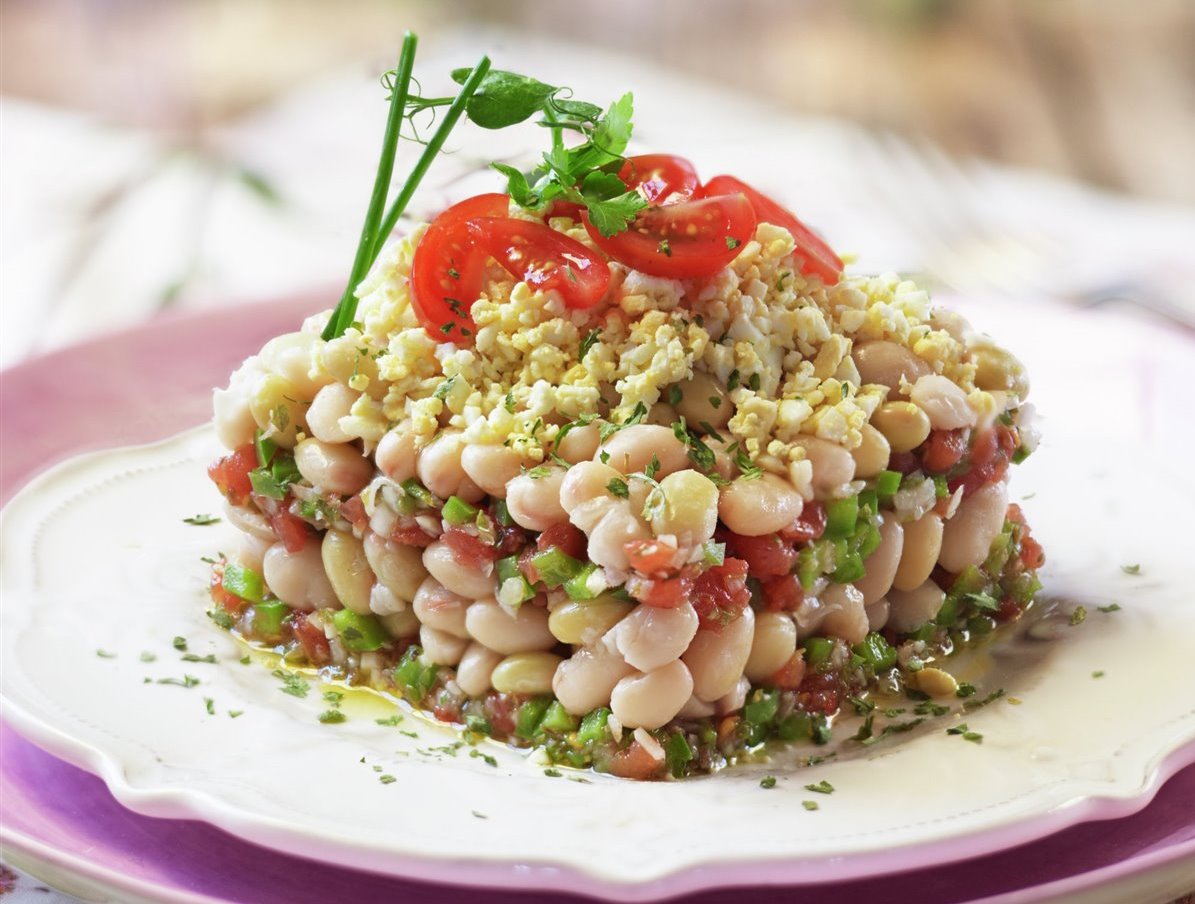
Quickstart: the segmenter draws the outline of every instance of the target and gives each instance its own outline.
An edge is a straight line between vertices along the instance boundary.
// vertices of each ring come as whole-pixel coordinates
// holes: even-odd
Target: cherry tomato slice
[[[628,230],[607,238],[590,223],[587,214],[582,214],[586,228],[596,245],[615,260],[647,274],[672,278],[702,278],[716,275],[737,256],[739,247],[755,234],[756,215],[746,195],[738,194],[686,201],[648,208],[639,214]]]
[[[649,204],[663,205],[691,199],[701,185],[693,164],[683,157],[662,154],[652,154],[628,157],[618,175],[630,190],[637,190]]]
[[[545,291],[552,290],[559,292],[568,307],[576,309],[592,307],[604,297],[610,281],[609,267],[603,259],[581,243],[538,222],[496,217],[479,217],[466,222],[474,248],[494,259],[510,273],[533,288]]]
[[[412,304],[421,323],[436,339],[444,338],[457,344],[468,344],[475,329],[468,308],[480,294],[485,271],[485,259],[474,253],[467,223],[472,218],[506,216],[510,200],[505,194],[489,193],[470,198],[447,209],[432,222],[416,247],[411,270]]]
[[[795,242],[797,255],[802,258],[801,272],[807,275],[818,275],[827,286],[837,284],[843,269],[843,263],[827,243],[818,236],[789,211],[765,195],[733,176],[719,175],[708,181],[702,189],[702,196],[709,197],[740,193],[748,198],[760,222],[767,222],[783,227],[789,231]]]

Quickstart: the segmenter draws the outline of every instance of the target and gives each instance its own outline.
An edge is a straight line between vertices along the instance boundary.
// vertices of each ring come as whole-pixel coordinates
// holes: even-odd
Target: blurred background
[[[0,37],[4,212],[1,227],[5,361],[146,316],[162,306],[206,304],[272,295],[344,278],[367,193],[385,110],[375,78],[392,63],[404,27],[422,36],[417,77],[471,62],[485,49],[497,64],[593,89],[602,104],[629,86],[654,118],[636,134],[647,147],[691,153],[736,139],[780,153],[807,200],[798,211],[872,266],[898,266],[955,290],[1047,290],[1086,304],[1126,296],[1178,320],[1189,302],[1155,279],[1159,266],[1190,267],[1195,178],[1195,4],[1185,0],[833,0],[608,0],[564,3],[539,0],[3,0]],[[1074,270],[1104,265],[1065,286],[1044,278],[1095,217],[1106,227]],[[1131,231],[1161,255],[1123,273],[1106,270],[1118,232]],[[438,172],[441,186],[481,163],[463,137],[455,161]]]

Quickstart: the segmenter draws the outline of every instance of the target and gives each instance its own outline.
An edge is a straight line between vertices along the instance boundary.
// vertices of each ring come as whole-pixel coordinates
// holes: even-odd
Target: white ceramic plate
[[[1013,342],[1035,373],[1048,442],[1018,473],[1013,486],[1051,558],[1045,573],[1050,592],[1087,606],[1087,620],[1064,633],[1043,661],[1004,684],[1019,705],[1003,700],[965,716],[982,745],[944,734],[950,720],[903,743],[879,745],[867,756],[777,775],[776,789],[760,789],[758,771],[735,771],[682,783],[637,784],[599,776],[550,777],[520,754],[488,744],[498,762],[435,750],[455,739],[450,731],[409,718],[398,728],[377,725],[369,703],[347,700],[345,724],[320,725],[320,688],[301,699],[284,694],[266,665],[238,663],[242,650],[203,616],[206,567],[200,560],[229,541],[231,527],[186,525],[182,518],[219,508],[203,467],[219,450],[205,427],[154,445],[84,455],[45,473],[17,496],[0,516],[4,718],[52,752],[100,774],[123,804],[150,815],[204,819],[251,841],[312,857],[406,877],[573,890],[629,900],[717,883],[829,881],[952,860],[1026,841],[1081,819],[1118,815],[1143,805],[1167,770],[1195,755],[1195,697],[1187,670],[1195,644],[1195,606],[1185,581],[1193,547],[1186,527],[1195,495],[1191,470],[1177,450],[1191,447],[1189,345],[1121,322],[1034,312],[1038,332]],[[217,664],[180,661],[174,636],[186,637],[191,654],[216,656]],[[837,789],[833,795],[813,795],[802,786],[825,779]],[[1051,327],[1068,329],[1069,351],[1061,356]],[[191,688],[158,682],[190,674],[201,682]],[[987,326],[1007,341],[1013,321]],[[1121,564],[1140,563],[1141,575],[1124,574]],[[800,802],[813,796],[822,806],[808,813]],[[1096,607],[1113,602],[1122,610],[1103,614]]]

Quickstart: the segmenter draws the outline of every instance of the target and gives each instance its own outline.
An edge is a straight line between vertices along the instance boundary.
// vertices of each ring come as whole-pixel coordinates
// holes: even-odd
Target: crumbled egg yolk
[[[882,339],[904,345],[932,369],[960,385],[978,414],[995,409],[997,400],[974,385],[974,365],[967,363],[964,343],[932,323],[928,293],[896,275],[845,277],[833,288],[800,273],[791,236],[785,229],[763,222],[729,267],[711,279],[693,284],[645,275],[612,261],[608,303],[589,310],[569,310],[554,293],[540,293],[500,272],[470,311],[477,328],[472,348],[439,341],[422,328],[411,306],[409,272],[422,227],[389,245],[359,289],[359,320],[341,338],[314,346],[312,377],[332,375],[363,394],[341,427],[372,445],[395,423],[427,443],[443,426],[462,430],[467,442],[509,445],[531,460],[542,460],[562,425],[586,414],[621,423],[641,405],[650,410],[667,388],[703,370],[727,387],[734,411],[725,430],[753,459],[764,453],[782,461],[799,462],[805,454],[794,440],[811,434],[853,449],[861,443],[861,430],[888,394],[887,386],[863,385],[850,353],[855,342]],[[568,218],[553,218],[548,225],[590,245],[586,232]],[[318,332],[327,316],[311,319],[306,328]]]

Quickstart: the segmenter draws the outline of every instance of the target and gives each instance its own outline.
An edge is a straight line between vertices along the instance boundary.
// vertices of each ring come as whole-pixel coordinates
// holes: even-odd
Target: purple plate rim
[[[698,891],[744,885],[822,885],[846,879],[897,873],[951,863],[1030,842],[1077,824],[1127,816],[1147,806],[1170,776],[1195,760],[1195,742],[1187,742],[1155,759],[1138,789],[1129,795],[1092,794],[1058,804],[1045,813],[941,840],[876,852],[850,854],[789,863],[772,859],[714,863],[686,868],[646,881],[620,883],[589,876],[573,868],[543,863],[465,863],[452,859],[373,853],[346,865],[387,876],[462,886],[500,886],[511,889],[571,892],[607,899],[652,901]],[[288,852],[319,862],[333,862],[328,853],[361,854],[357,848],[283,830],[263,841],[248,835],[238,813],[206,795],[188,794],[200,806],[169,810],[169,804],[181,792],[140,790],[123,782],[119,766],[108,755],[65,734],[4,700],[4,721],[41,749],[100,778],[119,803],[140,814],[165,818],[187,816],[215,826],[243,840],[277,849],[285,837]],[[188,331],[209,327],[227,315],[227,308],[183,313],[118,331],[24,362],[0,372],[10,384],[50,357],[91,353],[149,337],[166,328]],[[6,497],[50,465],[85,449],[112,448],[111,438],[93,436],[85,443],[62,448],[29,473],[4,481]],[[1110,870],[1111,877],[1132,873],[1140,855],[1110,866],[1057,881],[1066,882]],[[256,306],[259,317],[283,311],[283,303]],[[0,824],[0,842],[13,843],[12,832]],[[293,298],[284,300],[293,318],[299,307]]]

